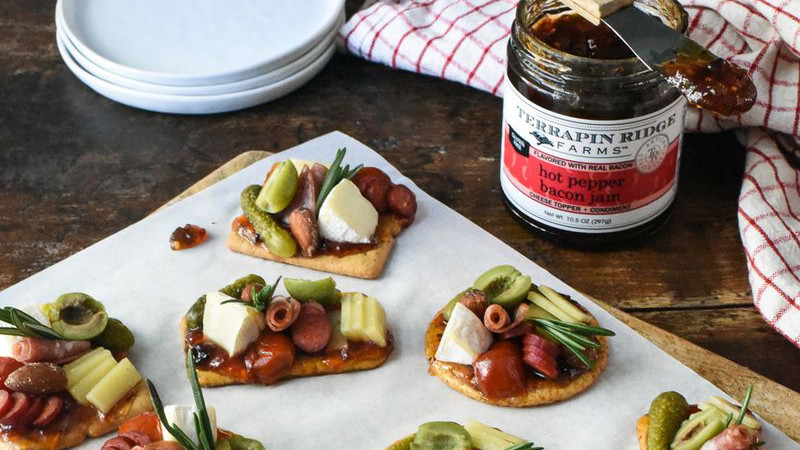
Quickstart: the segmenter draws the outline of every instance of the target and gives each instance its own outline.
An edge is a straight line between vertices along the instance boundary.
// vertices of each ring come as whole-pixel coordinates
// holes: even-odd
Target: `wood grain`
[[[679,189],[671,219],[660,233],[644,241],[605,251],[568,250],[533,234],[514,221],[501,204],[498,175],[502,100],[456,83],[391,69],[339,53],[308,85],[275,102],[235,113],[199,117],[156,114],[129,108],[99,96],[75,78],[64,66],[55,47],[52,0],[0,1],[0,289],[8,287],[139,220],[204,175],[248,149],[259,148],[275,152],[338,129],[372,147],[420,187],[574,287],[779,382],[796,391],[800,390],[800,351],[765,324],[754,309],[737,225],[737,199],[741,184],[745,152],[732,133],[686,135],[681,160]],[[358,6],[358,0],[347,2],[350,12]],[[504,56],[489,54],[486,61]]]
[[[750,370],[707,350],[620,310],[598,299],[587,295],[600,306],[684,364],[734,398],[740,398],[751,383],[758,394],[752,399],[752,409],[794,439],[800,442],[800,422],[797,415],[800,410],[800,394]],[[271,154],[263,151],[249,151],[235,157],[164,205],[165,207],[202,190],[220,181],[238,171]],[[679,391],[680,386],[674,388]]]

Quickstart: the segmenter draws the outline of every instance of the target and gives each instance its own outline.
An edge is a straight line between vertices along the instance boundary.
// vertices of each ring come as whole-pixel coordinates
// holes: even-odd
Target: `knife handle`
[[[596,25],[600,25],[601,19],[616,12],[618,10],[633,4],[635,0],[560,0],[567,6],[577,13]]]

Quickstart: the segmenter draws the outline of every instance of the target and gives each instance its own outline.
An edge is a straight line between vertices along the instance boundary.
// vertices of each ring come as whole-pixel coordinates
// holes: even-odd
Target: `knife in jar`
[[[737,115],[748,111],[756,101],[756,88],[746,70],[719,57],[688,37],[663,23],[658,17],[651,15],[636,7],[633,0],[560,0],[568,7],[596,25],[603,23],[613,30],[641,61],[650,69],[658,73],[679,90],[692,105],[723,115]]]

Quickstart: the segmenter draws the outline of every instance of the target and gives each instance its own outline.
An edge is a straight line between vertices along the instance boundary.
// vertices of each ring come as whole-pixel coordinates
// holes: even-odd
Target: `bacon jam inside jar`
[[[500,180],[504,199],[511,212],[531,229],[565,244],[581,247],[594,247],[634,241],[653,233],[667,220],[676,192],[686,101],[670,84],[635,58],[625,44],[606,25],[595,26],[563,6],[558,0],[521,0],[508,45],[508,63],[504,91],[502,152]],[[684,32],[687,24],[685,11],[671,0],[644,0],[641,6],[657,14],[671,27]]]

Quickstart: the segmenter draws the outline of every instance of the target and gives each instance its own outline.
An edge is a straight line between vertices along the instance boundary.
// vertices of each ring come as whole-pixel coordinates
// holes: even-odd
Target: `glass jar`
[[[653,233],[667,220],[676,191],[686,102],[677,90],[635,58],[601,59],[574,55],[550,46],[533,32],[533,27],[543,19],[556,26],[568,26],[568,21],[558,19],[572,13],[557,0],[521,0],[508,44],[508,58],[504,95],[502,152],[500,178],[504,199],[511,212],[530,228],[546,236],[574,246],[595,246],[635,240]],[[657,12],[667,24],[682,31],[686,28],[686,13],[671,0],[649,0],[643,7]],[[574,36],[582,30],[562,30],[565,36]],[[599,39],[599,45],[610,45]]]

